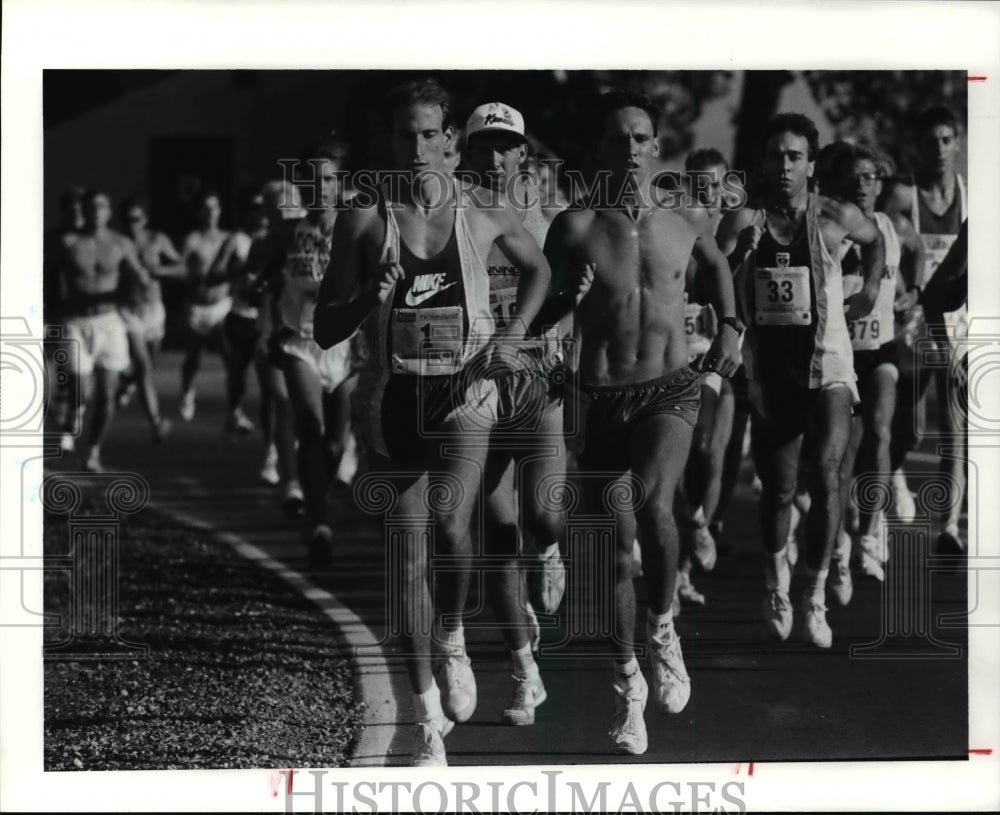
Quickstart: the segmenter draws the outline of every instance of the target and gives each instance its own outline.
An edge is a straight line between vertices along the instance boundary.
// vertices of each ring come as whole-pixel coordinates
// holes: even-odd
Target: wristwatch
[[[719,320],[720,325],[726,325],[733,329],[737,334],[737,336],[742,336],[745,330],[745,328],[739,320],[735,317],[729,316],[731,317],[724,317]]]

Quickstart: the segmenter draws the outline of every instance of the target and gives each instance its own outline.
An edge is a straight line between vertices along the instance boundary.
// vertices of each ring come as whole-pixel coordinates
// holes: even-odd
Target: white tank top
[[[885,265],[875,305],[870,313],[864,317],[854,321],[848,321],[848,330],[851,337],[852,347],[855,351],[876,350],[894,339],[894,303],[901,256],[901,247],[898,236],[889,216],[881,212],[876,212],[873,217],[883,237],[885,248]],[[845,299],[861,290],[864,282],[862,274],[851,274],[843,276]]]
[[[279,302],[280,317],[284,326],[293,330],[300,338],[313,339],[313,317],[318,290],[330,258],[333,233],[325,234],[321,226],[304,219],[297,224],[287,255],[283,271],[284,283]]]

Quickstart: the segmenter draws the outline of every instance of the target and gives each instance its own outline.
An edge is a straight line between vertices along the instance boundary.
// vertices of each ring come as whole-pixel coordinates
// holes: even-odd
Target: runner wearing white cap
[[[565,479],[565,447],[563,439],[562,389],[551,380],[562,375],[561,336],[571,335],[571,330],[556,323],[525,339],[519,351],[526,365],[520,370],[502,372],[495,380],[498,390],[498,418],[493,430],[485,473],[485,547],[490,557],[504,562],[486,574],[487,585],[515,666],[514,697],[502,717],[510,724],[532,724],[535,708],[547,695],[531,653],[537,632],[529,631],[529,621],[535,619],[532,603],[548,615],[556,612],[565,588],[565,572],[558,547],[564,531],[564,515],[543,500],[546,485]],[[549,226],[542,213],[536,186],[522,169],[528,152],[522,114],[508,105],[496,102],[478,106],[467,120],[465,162],[480,187],[481,197],[511,210],[542,249]],[[487,258],[491,311],[498,326],[505,326],[518,299],[522,270],[494,243]],[[527,564],[531,600],[522,597],[519,561],[521,532],[533,562]]]

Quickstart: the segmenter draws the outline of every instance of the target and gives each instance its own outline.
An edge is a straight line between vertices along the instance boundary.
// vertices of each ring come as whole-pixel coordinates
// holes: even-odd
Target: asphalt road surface
[[[511,692],[510,669],[494,618],[473,580],[466,637],[478,681],[479,705],[471,721],[455,728],[445,741],[451,765],[722,762],[860,759],[967,758],[968,738],[965,572],[946,573],[921,554],[920,534],[893,541],[887,584],[856,576],[854,598],[846,609],[829,597],[833,647],[826,652],[804,644],[797,624],[787,643],[770,640],[761,621],[763,557],[756,530],[756,496],[745,478],[739,485],[726,527],[734,548],[709,575],[695,575],[696,586],[708,597],[705,607],[685,606],[677,624],[692,682],[691,702],[679,716],[660,716],[648,705],[649,752],[637,757],[610,756],[606,747],[614,696],[600,613],[602,594],[581,563],[582,546],[568,545],[571,582],[560,615],[543,621],[543,644],[539,664],[549,694],[532,727],[505,727],[497,722]],[[168,352],[159,359],[158,381],[165,414],[175,423],[167,445],[154,446],[137,401],[119,414],[104,451],[105,468],[141,473],[149,482],[154,506],[195,518],[251,542],[335,596],[362,619],[382,646],[402,724],[413,718],[397,643],[387,636],[385,550],[379,519],[358,512],[347,494],[337,495],[332,512],[337,541],[334,566],[320,571],[309,568],[296,526],[281,515],[279,491],[257,480],[263,449],[259,433],[237,441],[225,438],[222,371],[218,357],[206,356],[200,377],[197,415],[187,424],[177,417],[180,355]],[[386,754],[358,756],[360,763],[407,764],[412,741],[411,727],[395,729]],[[935,470],[932,445],[926,443],[910,463],[911,488]],[[802,576],[796,574],[791,596],[797,610]],[[248,414],[255,416],[256,388],[251,382]]]

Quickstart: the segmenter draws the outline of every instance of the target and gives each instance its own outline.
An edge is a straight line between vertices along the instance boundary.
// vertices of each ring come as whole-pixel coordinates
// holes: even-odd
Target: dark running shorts
[[[470,377],[462,372],[451,376],[422,376],[396,375],[389,378],[381,403],[381,430],[386,449],[393,460],[403,464],[421,464],[428,461],[431,452],[439,449],[441,439],[439,434],[442,424],[465,404],[470,396]]]
[[[629,438],[636,425],[654,416],[669,415],[685,420],[692,428],[696,425],[700,404],[700,375],[688,365],[663,377],[641,383],[619,386],[580,386],[586,406],[583,448],[580,458],[580,466],[587,469],[625,470],[628,466]]]
[[[859,415],[866,401],[872,397],[872,379],[875,369],[884,364],[892,365],[898,370],[899,348],[895,341],[891,341],[874,350],[854,350],[853,355],[855,372],[858,378],[857,385],[859,393],[860,403],[854,407],[854,414]]]

